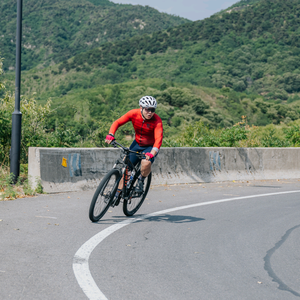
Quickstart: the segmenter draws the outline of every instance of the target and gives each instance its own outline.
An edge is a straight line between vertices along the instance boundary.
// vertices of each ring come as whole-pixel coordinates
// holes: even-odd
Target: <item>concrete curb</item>
[[[153,177],[151,182],[155,185],[185,183],[216,182],[240,180],[283,179],[300,178],[300,148],[162,148],[152,168]],[[112,167],[115,161],[119,156],[121,150],[110,148],[45,148],[29,147],[29,156],[28,173],[34,189],[40,181],[45,192],[51,193],[95,189],[101,180]]]

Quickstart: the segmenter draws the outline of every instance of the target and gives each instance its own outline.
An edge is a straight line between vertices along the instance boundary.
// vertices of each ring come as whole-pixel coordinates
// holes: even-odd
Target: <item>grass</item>
[[[2,166],[0,170],[0,201],[15,200],[13,199],[22,198],[33,196],[38,192],[41,190],[37,191],[33,191],[30,186],[30,183],[28,177],[28,169],[27,165],[21,165],[20,171],[20,175],[16,184],[12,184],[13,182],[13,174],[10,173],[9,169],[10,168],[6,166]]]

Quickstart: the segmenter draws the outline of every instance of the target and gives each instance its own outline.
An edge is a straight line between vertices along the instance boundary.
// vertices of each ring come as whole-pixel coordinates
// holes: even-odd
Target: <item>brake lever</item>
[[[139,155],[139,158],[142,159],[146,159],[146,156],[144,155]]]
[[[118,148],[118,147],[115,142],[115,140],[114,140],[110,143],[114,148]]]

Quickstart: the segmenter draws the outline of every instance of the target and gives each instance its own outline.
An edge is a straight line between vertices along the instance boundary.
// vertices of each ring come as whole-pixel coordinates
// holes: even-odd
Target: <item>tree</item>
[[[47,132],[47,123],[49,116],[51,113],[51,102],[49,99],[44,106],[38,105],[35,99],[28,99],[22,98],[21,101],[22,120],[21,161],[23,163],[27,163],[28,153],[28,147],[51,147],[55,146],[66,147],[73,145],[78,141],[78,137],[71,131],[63,128],[59,128],[53,132]],[[14,97],[7,92],[3,98],[0,98],[0,166],[9,162],[9,151],[11,140],[11,117],[14,110]],[[2,64],[3,59],[0,56],[0,75],[3,73]],[[5,89],[0,79],[0,91]]]
[[[242,81],[236,81],[235,83],[234,81],[233,88],[234,90],[240,92],[244,91],[246,88],[246,86],[244,82]]]

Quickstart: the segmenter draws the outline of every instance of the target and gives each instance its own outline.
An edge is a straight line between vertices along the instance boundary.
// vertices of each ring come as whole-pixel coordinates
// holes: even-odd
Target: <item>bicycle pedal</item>
[[[145,191],[134,191],[134,192],[133,196],[136,197],[140,197],[144,192]]]
[[[121,192],[116,199],[116,197],[114,198],[112,203],[111,206],[112,207],[118,206],[121,200]]]

